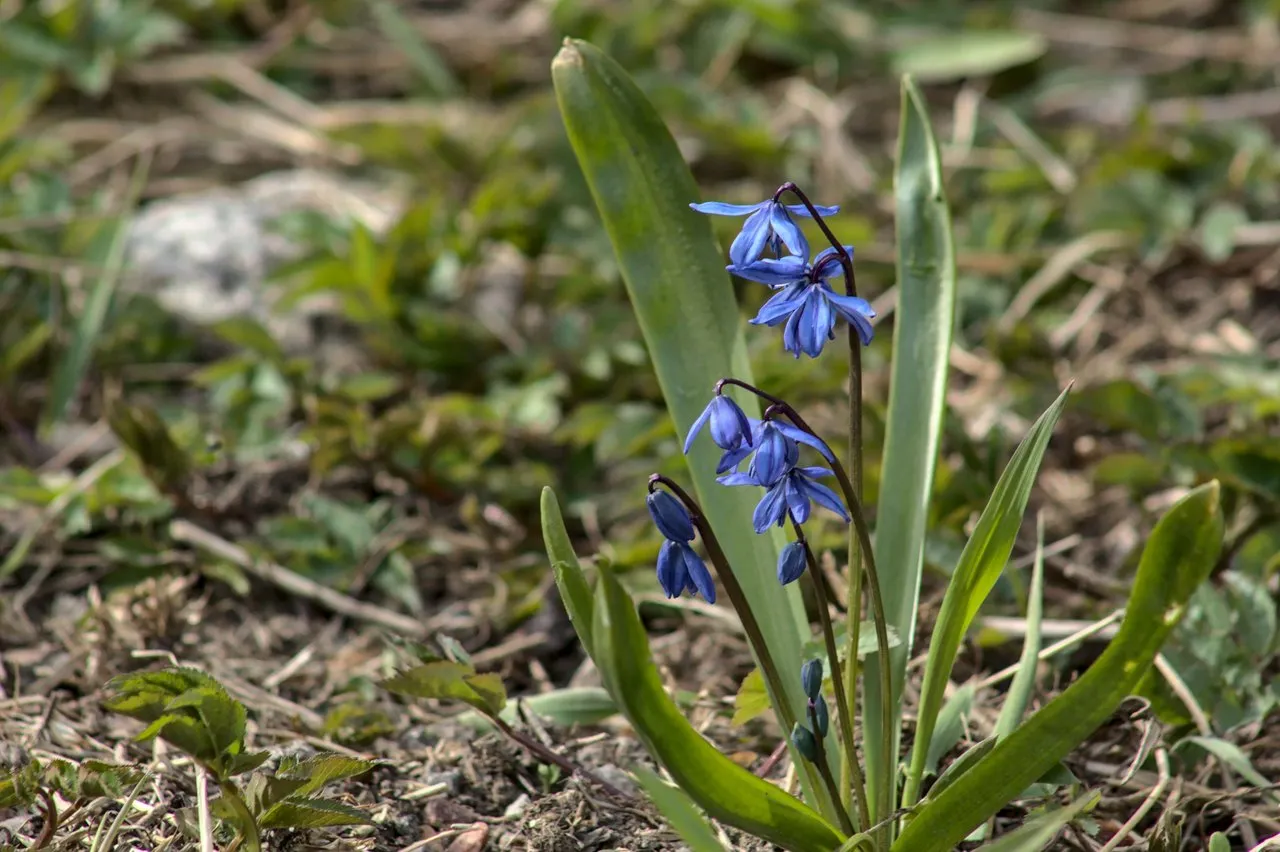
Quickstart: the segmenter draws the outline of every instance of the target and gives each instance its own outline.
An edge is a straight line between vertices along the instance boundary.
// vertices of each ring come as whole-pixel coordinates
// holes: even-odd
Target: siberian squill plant
[[[799,796],[732,763],[693,729],[664,689],[633,601],[608,564],[597,564],[594,590],[569,540],[555,495],[546,488],[542,500],[544,540],[565,606],[608,691],[670,781],[637,767],[637,777],[665,816],[695,851],[722,848],[706,816],[791,850],[944,850],[991,833],[994,814],[1015,799],[1045,798],[1035,817],[998,839],[1004,849],[1039,849],[1097,799],[1086,794],[1052,808],[1071,775],[1058,763],[1132,693],[1220,551],[1223,530],[1216,481],[1197,487],[1169,510],[1147,541],[1121,628],[1099,660],[1065,691],[1029,716],[1038,651],[1039,561],[1030,587],[1027,647],[992,736],[940,766],[959,738],[939,719],[958,717],[965,707],[943,698],[963,636],[1009,560],[1036,473],[1068,394],[1064,389],[1033,425],[1001,476],[951,576],[928,649],[909,754],[900,753],[903,683],[915,633],[924,540],[942,423],[955,294],[952,238],[937,150],[921,95],[905,78],[895,184],[898,254],[890,393],[874,537],[863,501],[862,353],[876,344],[873,309],[857,292],[853,249],[839,241],[827,221],[839,208],[818,205],[792,181],[758,204],[697,203],[696,187],[667,128],[621,67],[589,44],[568,40],[552,67],[564,125],[611,241],[668,407],[683,442],[688,470],[653,474],[645,484],[647,508],[662,539],[654,570],[666,596],[699,595],[709,604],[732,607],[740,620],[796,773]],[[768,288],[748,333],[780,334],[782,349],[796,358],[848,357],[849,420],[840,451],[788,401],[753,383],[745,355],[743,323],[707,216],[743,217],[728,252],[728,273]],[[818,522],[848,525],[847,611],[838,620],[808,532]],[[813,590],[817,640],[796,588],[803,582]],[[828,243],[815,252],[800,226],[809,221]]]

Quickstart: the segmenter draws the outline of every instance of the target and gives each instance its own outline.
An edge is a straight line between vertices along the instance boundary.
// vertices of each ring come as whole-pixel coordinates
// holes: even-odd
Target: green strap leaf
[[[566,131],[610,240],[676,432],[683,437],[707,404],[719,379],[730,376],[752,381],[738,305],[708,218],[688,208],[699,198],[698,189],[671,134],[650,102],[618,64],[589,43],[568,39],[552,64],[553,83]],[[778,588],[775,566],[783,538],[779,529],[758,537],[746,531],[758,496],[747,489],[721,487],[714,479],[719,452],[705,435],[696,442],[688,458],[690,479],[707,521],[719,532],[725,553],[763,630],[764,639],[782,670],[781,695],[770,695],[775,707],[786,706],[792,719],[802,717],[805,704],[798,677],[801,642],[809,637],[798,587]],[[803,764],[800,776],[807,798],[831,806],[815,774]],[[735,396],[747,415],[760,417],[759,405],[753,397]]]
[[[963,636],[1006,565],[1017,535],[1031,490],[1050,437],[1065,404],[1068,391],[1064,391],[1037,421],[1019,446],[1000,478],[964,550],[948,585],[931,640],[921,693],[915,742],[905,784],[903,800],[906,807],[916,803],[919,785],[928,764],[928,751],[950,674]]]
[[[1057,836],[1060,830],[1073,819],[1097,804],[1101,797],[1097,792],[1079,798],[1066,807],[1054,809],[1034,817],[1013,831],[981,847],[982,852],[1039,852],[1050,844]]]
[[[596,663],[591,634],[593,619],[592,592],[567,532],[555,493],[550,487],[544,487],[541,497],[541,523],[544,542],[562,601],[578,636],[588,654]]]
[[[886,617],[902,641],[888,656],[893,685],[892,724],[895,740],[887,755],[878,736],[865,737],[869,798],[877,804],[895,801],[902,686],[907,662],[913,651],[927,518],[943,421],[956,295],[955,256],[940,157],[923,97],[910,77],[903,77],[898,157],[895,177],[898,303],[895,309],[891,379],[874,552],[882,573],[881,581]],[[866,662],[865,731],[882,730],[880,666],[885,662],[871,656]],[[891,791],[878,790],[881,779],[891,779]],[[887,817],[878,806],[874,818]]]
[[[724,847],[719,841],[713,829],[698,810],[692,800],[679,788],[663,781],[657,774],[642,766],[637,766],[631,771],[672,828],[676,831],[693,852],[724,852]]]
[[[794,852],[830,852],[846,839],[819,814],[784,791],[735,764],[709,743],[690,725],[667,694],[652,659],[646,635],[633,601],[611,571],[602,569],[596,591],[593,635],[604,683],[652,755],[661,762],[681,789],[713,818]]]
[[[1145,547],[1121,628],[1098,660],[1076,682],[1002,741],[935,799],[930,799],[911,821],[893,847],[894,852],[938,852],[951,849],[976,827],[1015,797],[1087,737],[1135,690],[1164,641],[1183,616],[1188,601],[1216,563],[1224,539],[1219,484],[1214,480],[1195,489],[1173,506],[1155,527]]]
[[[1017,669],[994,728],[994,734],[997,739],[1007,736],[1020,724],[1029,705],[1034,688],[1041,644],[1041,626],[1043,606],[1043,555],[1044,533],[1043,516],[1037,519],[1037,544],[1028,595],[1024,644]]]

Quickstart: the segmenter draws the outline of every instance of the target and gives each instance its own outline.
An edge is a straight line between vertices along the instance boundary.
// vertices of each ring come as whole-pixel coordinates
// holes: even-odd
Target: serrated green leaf
[[[688,846],[691,852],[724,852],[724,848],[710,825],[698,810],[692,800],[679,788],[663,781],[657,774],[642,766],[637,766],[631,771],[668,823]]]
[[[290,799],[277,804],[262,815],[257,823],[261,830],[288,828],[318,828],[339,826],[372,824],[372,821],[364,811],[332,800],[311,798],[299,800]]]
[[[326,785],[336,781],[363,775],[380,765],[377,761],[370,761],[337,754],[322,754],[304,760],[282,762],[277,774],[304,780],[304,784],[295,795],[306,796],[319,791]]]
[[[683,791],[715,819],[795,852],[828,852],[845,838],[810,807],[730,761],[694,730],[665,691],[652,658],[647,638],[632,599],[610,570],[602,570],[596,591],[594,637],[607,687],[649,751],[663,765]]]
[[[904,801],[907,806],[914,804],[928,762],[930,745],[947,683],[962,639],[978,610],[1002,573],[1014,545],[1031,489],[1053,430],[1065,404],[1068,391],[1064,391],[1032,427],[1003,472],[950,579],[931,639],[921,693],[916,734],[904,789]]]
[[[505,690],[498,676],[490,674],[478,675],[471,666],[449,661],[438,661],[424,664],[401,672],[384,682],[383,686],[391,692],[411,697],[462,701],[483,712],[497,714],[505,704]]]
[[[887,754],[878,734],[864,737],[868,793],[873,806],[873,819],[884,819],[896,799],[896,787],[902,687],[907,661],[913,651],[926,529],[943,420],[956,296],[955,256],[940,157],[923,96],[909,78],[903,78],[898,155],[895,177],[898,305],[895,310],[890,389],[874,547],[876,561],[884,575],[881,581],[886,618],[902,642],[888,654],[893,693],[888,727],[895,737]],[[884,725],[880,666],[886,664],[873,655],[865,663],[864,731],[880,731]],[[880,779],[893,779],[888,790],[880,789]]]
[[[1224,537],[1219,485],[1215,480],[1191,491],[1159,520],[1143,551],[1123,623],[1099,659],[1069,688],[1022,724],[948,788],[916,813],[892,848],[896,852],[942,852],[948,850],[1037,779],[1094,731],[1137,686],[1163,643],[1183,615],[1189,599],[1216,563]]]

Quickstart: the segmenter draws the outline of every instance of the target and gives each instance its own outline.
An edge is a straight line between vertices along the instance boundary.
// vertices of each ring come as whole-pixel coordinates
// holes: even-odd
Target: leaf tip
[[[551,63],[553,71],[559,68],[566,67],[582,66],[584,58],[580,46],[584,43],[579,40],[566,36],[559,51]]]

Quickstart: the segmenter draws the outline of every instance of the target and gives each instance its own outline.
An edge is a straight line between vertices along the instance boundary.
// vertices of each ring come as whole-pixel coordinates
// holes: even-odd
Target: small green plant
[[[691,592],[715,604],[721,588],[740,620],[759,670],[755,701],[767,701],[786,733],[802,801],[730,761],[694,730],[665,690],[632,598],[609,565],[598,563],[594,590],[574,551],[553,492],[543,491],[543,537],[565,607],[608,692],[675,785],[641,772],[640,782],[688,843],[699,850],[720,847],[696,811],[797,852],[940,852],[954,847],[1016,798],[1042,801],[1022,825],[994,841],[993,849],[1039,850],[1098,800],[1088,793],[1059,808],[1060,760],[1093,732],[1134,691],[1220,554],[1224,534],[1218,482],[1191,489],[1155,527],[1143,553],[1121,628],[1097,663],[1058,697],[1026,717],[1036,651],[1027,652],[994,737],[971,748],[939,775],[941,759],[957,744],[972,685],[943,701],[964,635],[1007,566],[1040,464],[1069,394],[1064,389],[1036,421],[1002,472],[952,573],[929,646],[910,753],[901,754],[904,681],[916,634],[924,548],[942,426],[956,296],[954,251],[939,154],[921,93],[904,77],[897,169],[898,283],[890,390],[874,539],[863,504],[862,352],[873,340],[875,312],[857,293],[852,248],[838,241],[825,220],[839,209],[819,207],[792,181],[758,204],[692,203],[698,191],[673,139],[653,107],[617,63],[586,43],[570,40],[553,63],[553,79],[567,133],[609,235],[672,418],[684,442],[691,489],[657,472],[647,482],[649,512],[665,540],[657,560],[657,579],[669,598]],[[688,209],[746,219],[729,250],[729,272],[773,291],[751,325],[782,328],[782,346],[795,357],[819,358],[843,319],[847,327],[849,426],[844,460],[789,402],[754,383],[747,363],[739,314],[710,226]],[[810,540],[814,503],[848,525],[848,625],[832,624],[824,578]],[[809,654],[810,628],[796,585],[806,577],[817,605],[820,652]],[[812,220],[830,246],[813,255],[795,217]],[[820,466],[801,463],[801,451],[821,456]],[[863,646],[864,608],[874,642]],[[1028,610],[1039,608],[1039,580]]]
[[[43,827],[32,848],[44,848],[52,841],[60,825],[64,824],[90,804],[100,799],[123,800],[134,795],[147,776],[139,767],[92,760],[77,764],[65,759],[40,760],[32,759],[19,767],[0,767],[0,810],[8,808],[39,808],[43,821]],[[71,804],[60,813],[57,803],[57,796]]]
[[[105,703],[108,709],[148,723],[137,738],[140,742],[159,737],[188,755],[215,783],[221,795],[211,806],[211,812],[235,830],[239,838],[234,843],[252,852],[262,849],[260,834],[267,829],[327,827],[370,823],[368,816],[358,809],[317,795],[327,784],[364,774],[378,764],[335,754],[325,754],[305,759],[284,758],[273,772],[262,769],[270,752],[245,750],[246,710],[212,677],[194,668],[176,667],[160,671],[125,675],[113,679],[107,687],[114,695]],[[253,772],[246,782],[237,779]]]

